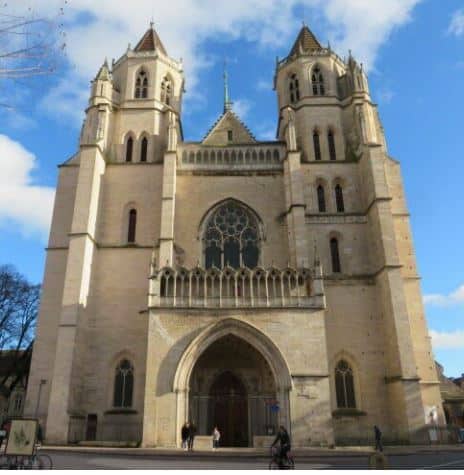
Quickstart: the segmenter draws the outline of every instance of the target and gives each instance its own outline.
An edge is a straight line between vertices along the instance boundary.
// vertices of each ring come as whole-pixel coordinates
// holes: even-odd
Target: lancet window
[[[326,208],[325,195],[324,187],[321,185],[320,184],[317,188],[317,192],[318,208],[319,212],[326,212]]]
[[[135,209],[131,209],[129,212],[128,227],[128,231],[127,242],[130,243],[135,243],[136,235],[136,230],[137,212]]]
[[[172,88],[173,90],[172,82],[169,77],[166,76],[163,80],[161,84],[161,102],[165,103],[167,105],[171,105],[172,97]]]
[[[236,202],[230,201],[225,203],[213,212],[207,223],[203,239],[204,243],[205,263],[206,268],[216,267],[221,269],[226,266],[237,268],[244,266],[252,269],[258,265],[260,252],[260,241],[258,224],[256,219],[250,211]]]
[[[338,241],[335,237],[330,240],[330,246],[332,265],[332,272],[337,273],[341,272],[340,258],[339,253],[339,248]]]
[[[313,94],[316,95],[325,95],[325,91],[324,80],[322,73],[319,67],[317,65],[313,70],[311,79],[312,81]]]
[[[142,162],[146,162],[147,160],[148,142],[147,138],[145,137],[144,136],[141,143],[140,156],[140,161]]]
[[[344,204],[343,192],[342,188],[340,184],[335,185],[335,196],[337,212],[344,212],[345,209]]]
[[[355,394],[353,370],[346,360],[340,360],[335,369],[335,381],[337,404],[337,408],[356,408]]]
[[[148,96],[148,76],[146,72],[142,68],[137,75],[135,88],[135,92],[134,97],[137,99],[143,98],[147,98]]]
[[[329,154],[330,160],[335,161],[336,159],[336,150],[335,143],[334,134],[332,130],[329,130],[328,133],[328,137],[327,135],[328,140]]]
[[[320,140],[319,133],[316,129],[313,133],[313,143],[315,160],[320,161],[321,159],[321,155]]]
[[[134,370],[130,361],[124,358],[117,366],[115,374],[114,387],[113,406],[120,408],[128,408],[132,407],[134,379]]]
[[[298,78],[296,74],[291,74],[289,83],[290,103],[293,104],[300,100],[299,83],[299,82]]]
[[[129,137],[126,144],[126,162],[130,162],[132,161],[133,151],[133,144],[134,142],[132,137]]]

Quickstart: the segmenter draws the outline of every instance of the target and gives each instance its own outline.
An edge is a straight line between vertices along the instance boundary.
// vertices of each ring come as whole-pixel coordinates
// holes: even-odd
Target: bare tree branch
[[[11,266],[0,266],[0,348],[2,352],[8,349],[9,359],[9,367],[5,369],[0,385],[0,390],[4,393],[11,392],[18,380],[18,371],[25,365],[21,363],[25,350],[31,348],[38,311],[40,295],[40,286],[31,284]]]
[[[63,0],[63,7],[58,9],[54,17],[49,17],[38,14],[30,7],[23,15],[17,13],[17,6],[4,3],[0,6],[0,81],[14,81],[20,78],[30,78],[52,74],[57,70],[63,58],[63,53],[66,47],[66,34],[64,30],[64,6],[68,1]],[[0,108],[5,106],[1,103]]]

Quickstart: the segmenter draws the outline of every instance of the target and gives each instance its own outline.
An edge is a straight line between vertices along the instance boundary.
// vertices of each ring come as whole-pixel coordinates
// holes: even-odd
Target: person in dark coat
[[[383,451],[382,442],[381,437],[382,439],[382,434],[378,426],[375,425],[374,427],[375,443],[375,450],[379,450],[381,452]]]
[[[196,427],[192,421],[189,425],[188,444],[188,448],[191,452],[193,449],[194,440],[196,433]]]
[[[185,450],[189,449],[188,448],[189,428],[189,423],[187,422],[182,426],[181,430],[182,448]]]
[[[278,442],[280,443],[279,464],[279,468],[284,468],[283,460],[287,457],[287,453],[291,450],[291,444],[290,437],[285,427],[281,425],[274,441],[271,447],[274,447]]]
[[[42,427],[40,423],[38,423],[37,428],[37,443],[41,445],[43,444],[43,432]]]

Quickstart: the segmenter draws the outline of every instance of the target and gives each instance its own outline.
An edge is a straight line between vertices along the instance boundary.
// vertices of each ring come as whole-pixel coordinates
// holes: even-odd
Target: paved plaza
[[[212,469],[234,469],[238,470],[253,469],[268,469],[269,458],[262,454],[245,453],[240,455],[236,453],[197,453],[145,454],[134,451],[132,456],[130,452],[120,453],[100,452],[96,451],[86,452],[58,450],[45,450],[53,458],[54,469]],[[408,453],[387,455],[390,467],[394,469],[464,469],[464,446],[462,450]],[[335,453],[331,454],[295,455],[296,469],[369,469],[369,453],[356,454],[352,453],[345,454]]]

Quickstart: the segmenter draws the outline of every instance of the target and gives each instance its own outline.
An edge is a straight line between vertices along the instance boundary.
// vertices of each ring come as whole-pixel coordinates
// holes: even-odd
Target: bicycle
[[[6,455],[3,454],[0,458],[0,469],[29,469],[38,470],[42,469],[49,470],[53,468],[52,460],[50,456],[46,454],[38,454],[38,450],[40,449],[40,445],[36,445],[33,454],[30,456]]]
[[[290,469],[295,469],[295,463],[292,455],[290,451],[287,452],[286,456],[282,458],[280,455],[280,449],[273,446],[271,448],[271,460],[269,463],[269,470]]]

